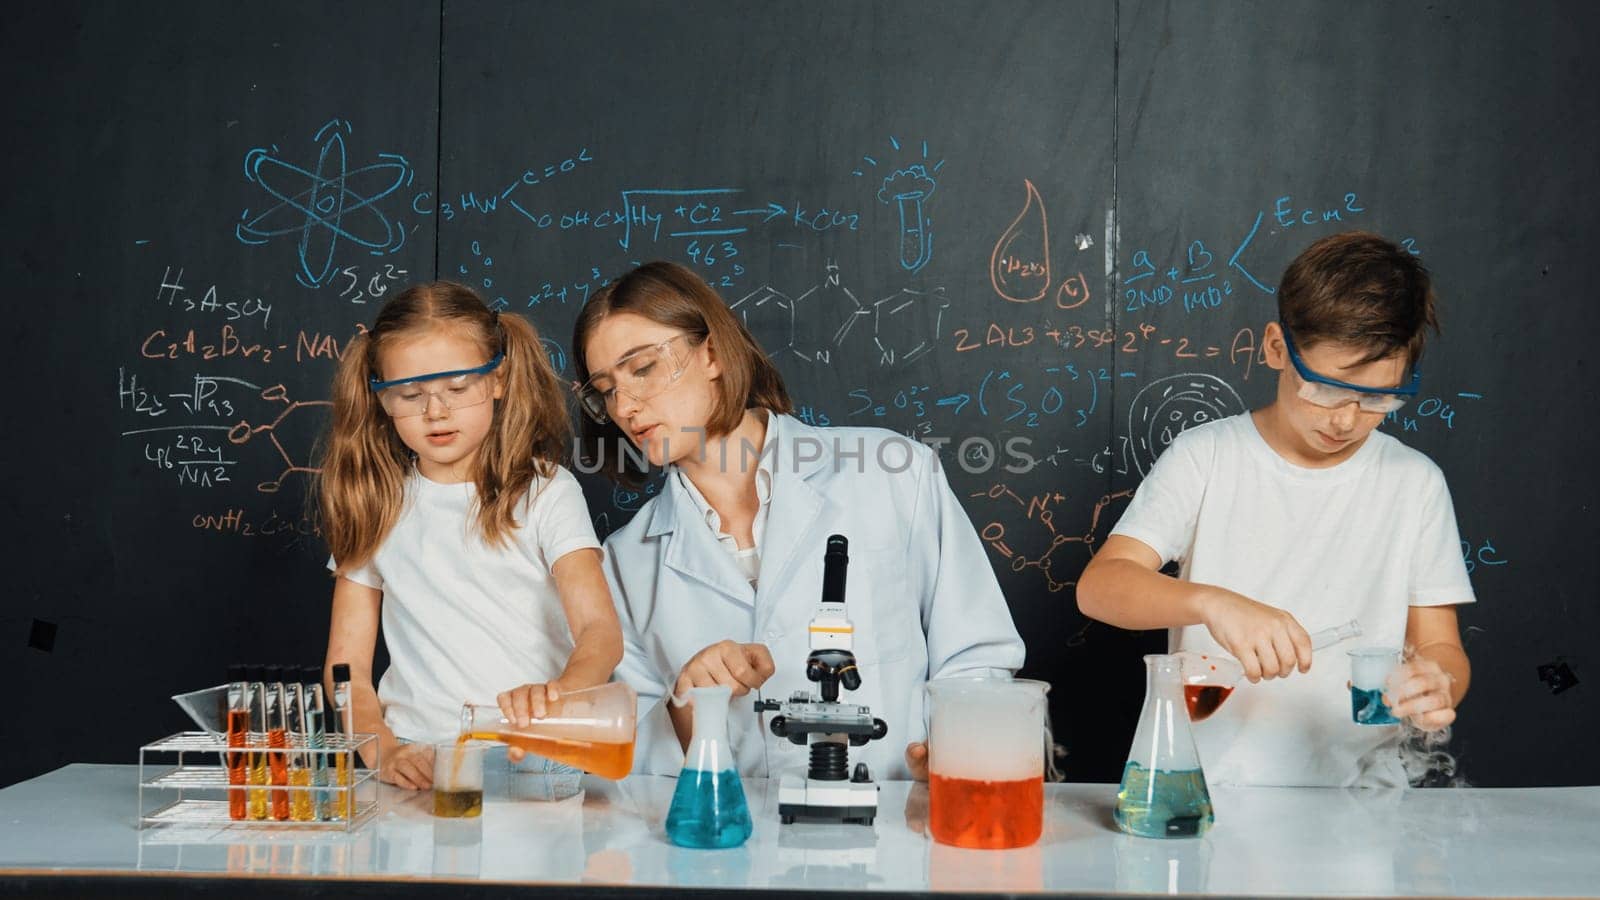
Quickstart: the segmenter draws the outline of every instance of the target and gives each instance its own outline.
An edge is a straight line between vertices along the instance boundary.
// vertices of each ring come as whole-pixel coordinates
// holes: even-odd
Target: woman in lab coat
[[[819,690],[805,675],[810,623],[820,600],[826,539],[834,533],[848,537],[847,603],[861,685],[839,700],[867,707],[888,725],[887,737],[851,751],[850,766],[866,761],[875,780],[927,777],[922,685],[929,679],[957,675],[1009,675],[1022,665],[1025,650],[980,542],[930,447],[881,428],[814,428],[793,417],[789,395],[771,361],[716,293],[692,271],[672,263],[654,262],[636,268],[588,299],[576,322],[573,342],[584,418],[579,457],[583,469],[639,485],[648,466],[666,471],[658,494],[606,541],[604,566],[622,622],[625,653],[616,675],[633,686],[641,702],[634,771],[674,775],[682,768],[693,717],[667,699],[694,686],[729,685],[735,697],[728,722],[733,753],[741,775],[773,776],[806,768],[807,749],[772,736],[753,702]]]

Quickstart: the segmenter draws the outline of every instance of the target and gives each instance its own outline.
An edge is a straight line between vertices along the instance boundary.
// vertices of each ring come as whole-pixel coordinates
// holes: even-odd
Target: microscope
[[[845,611],[846,572],[848,563],[848,541],[843,535],[832,535],[827,540],[821,601],[809,625],[809,653],[806,664],[807,679],[820,685],[821,696],[796,691],[788,701],[756,700],[755,712],[776,711],[769,725],[773,735],[810,748],[810,762],[804,780],[792,774],[783,774],[779,784],[779,816],[783,825],[806,819],[872,825],[877,812],[877,789],[864,762],[850,769],[847,749],[886,736],[887,723],[872,717],[868,707],[839,703],[840,690],[854,691],[862,684],[852,649],[853,627]]]

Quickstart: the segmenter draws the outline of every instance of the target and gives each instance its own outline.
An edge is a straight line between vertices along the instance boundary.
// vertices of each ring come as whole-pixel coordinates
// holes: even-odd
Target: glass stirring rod
[[[1357,620],[1353,619],[1340,625],[1320,630],[1310,634],[1313,650],[1320,650],[1348,639],[1359,636],[1364,632]]]

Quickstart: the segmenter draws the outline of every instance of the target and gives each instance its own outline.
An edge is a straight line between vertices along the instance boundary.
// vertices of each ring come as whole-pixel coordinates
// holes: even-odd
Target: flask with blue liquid
[[[1199,837],[1214,823],[1212,804],[1193,737],[1182,691],[1181,659],[1176,655],[1146,655],[1147,693],[1118,793],[1114,819],[1121,830],[1140,837],[1165,838]]]
[[[752,833],[752,822],[729,742],[727,721],[732,691],[728,686],[696,687],[689,691],[693,708],[692,738],[677,783],[665,825],[667,836],[676,845],[694,848],[727,848],[742,845]]]

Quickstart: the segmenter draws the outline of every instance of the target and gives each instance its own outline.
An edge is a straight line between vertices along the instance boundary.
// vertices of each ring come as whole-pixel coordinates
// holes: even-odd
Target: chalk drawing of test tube
[[[900,265],[909,272],[916,272],[930,261],[932,252],[933,233],[924,215],[924,205],[936,190],[936,183],[923,164],[913,164],[886,177],[877,193],[878,200],[885,204],[894,203],[897,207],[900,225]]]

